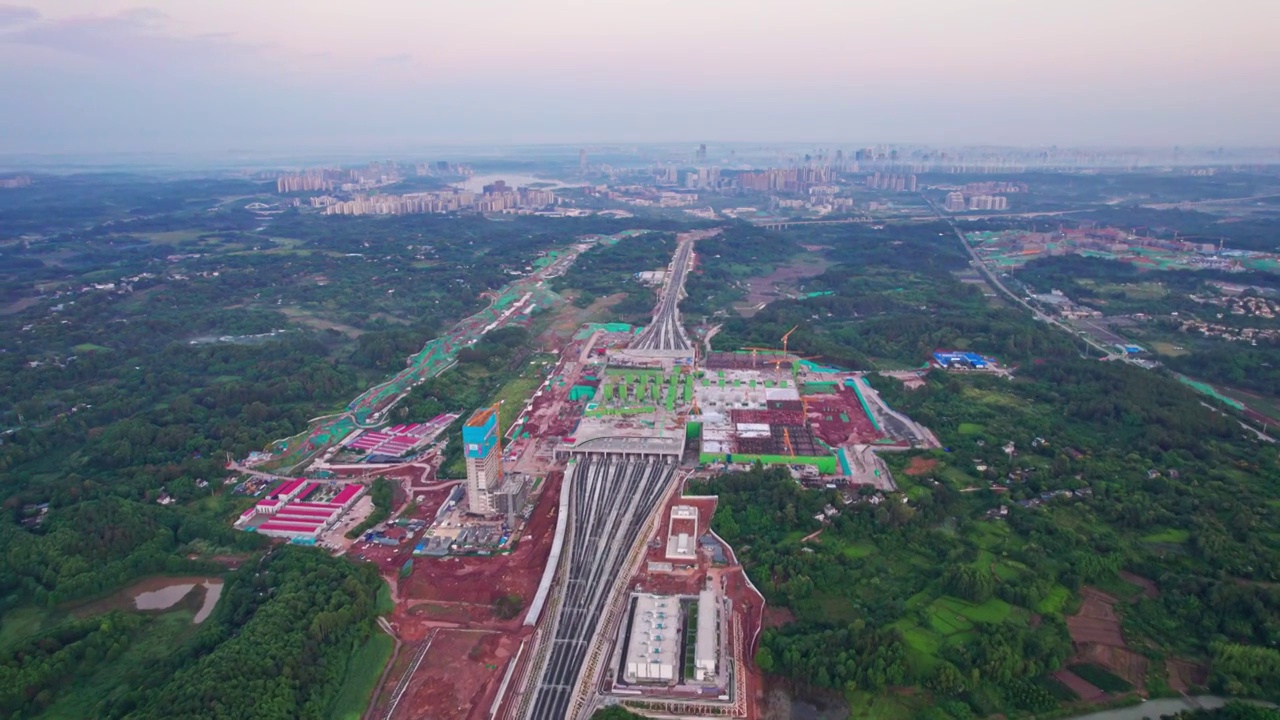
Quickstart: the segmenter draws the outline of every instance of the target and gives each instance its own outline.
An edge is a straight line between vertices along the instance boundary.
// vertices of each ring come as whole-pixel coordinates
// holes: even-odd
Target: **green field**
[[[978,546],[984,549],[991,549],[1009,540],[1010,534],[1007,525],[1002,523],[980,523],[973,526],[966,536]]]
[[[918,716],[923,708],[915,706],[911,699],[892,695],[874,694],[858,691],[845,694],[849,709],[849,717],[870,720],[907,720]]]
[[[393,612],[395,608],[394,600],[393,600],[390,587],[385,581],[380,586],[376,598],[376,612],[382,615],[389,614]],[[534,489],[536,490],[536,484]]]
[[[1070,665],[1068,669],[1073,673],[1102,690],[1109,692],[1124,692],[1134,689],[1131,684],[1101,667],[1093,664]]]
[[[4,614],[0,621],[0,649],[8,648],[23,639],[35,634],[44,628],[54,624],[49,611],[35,606],[28,606],[14,609]]]
[[[1056,680],[1050,677],[1043,677],[1038,680],[1038,684],[1051,694],[1053,697],[1061,702],[1072,702],[1080,698],[1070,689]]]
[[[1142,537],[1143,542],[1152,543],[1158,543],[1177,544],[1186,542],[1190,536],[1189,531],[1184,529],[1167,529],[1159,532],[1146,535]]]
[[[1100,295],[1120,295],[1129,300],[1151,300],[1163,298],[1168,294],[1168,290],[1163,284],[1156,282],[1151,282],[1116,284],[1099,284],[1086,280],[1081,280],[1080,284],[1088,286],[1093,285]]]
[[[507,433],[518,418],[529,399],[542,383],[542,363],[536,359],[527,365],[522,374],[504,385],[494,397],[493,402],[502,402],[499,415],[499,422],[502,432]]]
[[[394,640],[379,629],[350,658],[346,675],[329,716],[330,720],[359,720],[366,710],[380,676],[394,649]]]
[[[844,556],[853,559],[865,557],[875,552],[876,548],[871,542],[863,542],[862,543],[842,545],[840,551]]]
[[[1018,569],[1007,563],[999,563],[994,566],[994,573],[1003,581],[1008,581],[1017,578],[1021,573]]]
[[[975,423],[964,422],[966,423],[960,423],[957,430],[961,435],[974,435],[981,434],[985,429],[983,425]]]
[[[1146,343],[1152,351],[1160,355],[1175,357],[1189,354],[1190,351],[1186,350],[1183,346],[1169,342],[1161,341],[1150,341]]]
[[[1053,613],[1062,613],[1071,597],[1070,591],[1064,586],[1055,584],[1050,591],[1048,595],[1039,602],[1036,606],[1036,611],[1044,614]]]
[[[92,352],[107,352],[111,349],[104,346],[92,343],[84,343],[73,346],[72,351],[78,354],[86,354]]]
[[[835,622],[853,622],[861,617],[860,611],[843,595],[824,593],[815,593],[814,598],[815,603],[820,607],[823,617]]]
[[[992,598],[981,604],[974,604],[955,598],[945,596],[936,600],[933,606],[933,611],[944,616],[960,616],[974,622],[984,622],[993,623],[1000,622],[1009,617],[1014,609],[1006,602],[996,598]]]

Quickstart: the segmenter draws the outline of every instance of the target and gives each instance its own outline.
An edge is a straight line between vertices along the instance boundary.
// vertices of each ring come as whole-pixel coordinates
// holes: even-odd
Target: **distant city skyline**
[[[494,2],[375,0],[359,4],[319,0],[302,5],[273,0],[42,0],[26,3],[0,5],[0,153],[220,153],[326,149],[358,152],[389,146],[707,142],[880,142],[946,144],[1140,146],[1280,146],[1280,53],[1270,35],[1280,23],[1280,4],[1266,0],[968,1],[700,0]]]

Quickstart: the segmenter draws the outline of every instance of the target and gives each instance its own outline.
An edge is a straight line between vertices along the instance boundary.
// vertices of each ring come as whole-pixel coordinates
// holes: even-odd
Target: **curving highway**
[[[675,458],[644,458],[615,455],[596,455],[579,460],[568,480],[571,518],[569,541],[564,551],[565,576],[546,647],[532,671],[530,687],[532,696],[526,716],[532,720],[564,720],[585,659],[601,617],[605,614],[610,590],[648,517],[668,486],[675,469]]]

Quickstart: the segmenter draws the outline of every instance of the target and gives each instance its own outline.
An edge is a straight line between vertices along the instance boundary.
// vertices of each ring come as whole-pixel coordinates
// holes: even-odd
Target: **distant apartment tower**
[[[707,158],[707,153],[706,144],[700,144],[696,154],[696,159],[698,163],[704,163]]]
[[[1008,209],[1007,198],[1003,196],[977,195],[969,198],[968,210],[995,210],[1000,211]]]
[[[585,148],[581,148],[579,152],[579,162],[580,170],[586,172],[588,165],[588,161],[587,152]]]
[[[502,477],[502,464],[498,404],[477,411],[466,421],[462,431],[467,478],[468,512],[477,515],[494,515],[498,510],[494,495],[501,485]]]
[[[944,205],[944,209],[949,212],[963,212],[967,207],[963,193],[959,192],[950,192],[946,197]]]
[[[907,191],[912,192],[916,192],[918,187],[918,183],[916,175],[912,174],[907,177],[906,183],[906,187]]]
[[[277,179],[277,192],[282,194],[296,192],[329,191],[333,190],[333,183],[327,179],[322,171],[292,174],[282,174]]]

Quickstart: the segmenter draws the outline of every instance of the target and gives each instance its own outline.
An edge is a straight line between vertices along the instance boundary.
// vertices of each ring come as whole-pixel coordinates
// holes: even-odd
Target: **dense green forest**
[[[404,358],[547,253],[585,235],[633,229],[636,220],[461,216],[325,217],[291,208],[265,216],[244,208],[266,188],[243,179],[162,181],[126,175],[55,177],[0,197],[0,613],[0,713],[8,717],[326,717],[353,653],[372,632],[379,581],[372,568],[232,530],[229,520],[251,500],[227,493],[225,461],[306,429],[308,419],[343,406],[363,388],[403,366]],[[907,712],[936,718],[1043,712],[1071,694],[1047,676],[1073,652],[1064,623],[1086,585],[1121,594],[1124,631],[1156,669],[1172,657],[1206,664],[1212,690],[1273,699],[1280,682],[1276,453],[1162,373],[1082,360],[1077,342],[955,279],[969,261],[945,223],[827,226],[777,232],[735,222],[699,244],[683,310],[724,324],[716,346],[771,345],[792,325],[791,348],[844,367],[919,367],[936,348],[974,349],[1016,367],[1015,380],[931,374],[925,387],[909,393],[888,377],[871,378],[887,401],[935,430],[948,449],[888,458],[901,491],[877,505],[799,487],[783,472],[759,470],[712,479],[702,490],[722,496],[714,527],[736,547],[770,604],[789,610],[795,621],[765,632],[757,659],[764,670],[802,690],[894,698]],[[531,346],[544,317],[532,329],[497,330],[458,354],[456,368],[415,388],[393,415],[402,421],[480,407],[507,385],[543,372]],[[580,304],[625,291],[614,315],[644,322],[654,298],[631,274],[665,266],[686,223],[655,218],[642,223],[652,232],[588,250],[554,288],[577,290]],[[219,575],[226,585],[212,616],[195,626],[189,606],[158,614],[86,610],[134,580],[157,574]],[[804,285],[831,295],[773,302],[749,321],[731,314],[748,278],[766,274],[806,253],[812,246],[831,267]],[[1270,393],[1278,389],[1269,348],[1233,348],[1170,358],[1168,364],[1196,376]],[[1026,282],[1059,284],[1121,308],[1138,307],[1104,286],[1147,281],[1116,267],[1067,263],[1029,266]],[[1026,175],[1064,197],[1110,197],[1125,187],[1124,178]],[[1175,200],[1204,183],[1155,180],[1143,192]],[[1264,244],[1265,232],[1249,221],[1225,230],[1242,246]],[[1214,275],[1157,277],[1183,296]],[[1257,180],[1241,175],[1219,185],[1223,197],[1252,190]],[[1123,570],[1153,581],[1160,592],[1150,598],[1120,577]],[[1205,219],[1161,214],[1145,223],[1158,228]],[[451,442],[443,475],[460,473],[460,445]],[[812,517],[828,503],[842,511],[825,529]],[[379,512],[390,504],[385,482],[373,489]],[[1149,691],[1168,690],[1154,668],[1145,679]],[[904,473],[912,460],[928,461],[924,472]],[[1171,291],[1168,312],[1183,307]]]
[[[710,315],[717,311],[724,311],[745,293],[743,281],[750,277],[767,274],[802,253],[803,249],[788,235],[756,227],[742,221],[726,225],[721,233],[698,241],[695,246],[695,267],[686,279],[686,296],[680,308],[689,318]],[[651,315],[656,295],[632,277],[638,272],[665,269],[670,262],[676,247],[674,233],[649,233],[587,251],[565,275],[553,281],[553,288],[560,290],[572,288],[579,291],[578,304],[584,307],[597,297],[621,292],[627,296],[611,309],[619,320],[644,324]]]
[[[1181,712],[1171,717],[1174,720],[1280,720],[1280,710],[1256,705],[1238,702],[1229,702],[1223,708],[1211,709],[1203,709]]]
[[[1136,600],[1120,608],[1126,637],[1151,659],[1147,690],[1167,693],[1163,661],[1178,656],[1207,664],[1211,689],[1239,695],[1276,698],[1280,634],[1280,548],[1275,544],[1280,473],[1276,452],[1161,372],[1083,358],[1074,338],[984,296],[952,275],[966,266],[963,250],[932,227],[896,228],[884,243],[865,243],[856,229],[843,238],[828,230],[802,232],[803,242],[830,245],[826,256],[841,263],[808,283],[833,294],[773,303],[750,320],[729,319],[714,343],[724,348],[767,342],[799,323],[790,348],[851,368],[920,367],[934,348],[973,349],[1015,367],[1015,379],[930,373],[925,387],[909,392],[896,379],[869,377],[886,401],[938,433],[945,450],[887,457],[901,490],[877,506],[863,500],[846,506],[834,492],[801,489],[781,469],[726,475],[693,490],[721,496],[714,528],[736,548],[769,603],[789,609],[796,621],[764,633],[757,659],[762,668],[802,688],[842,692],[851,702],[887,687],[912,684],[933,697],[935,717],[1042,712],[1075,695],[1050,677],[1073,653],[1065,623],[1083,586],[1100,586]],[[1147,598],[1120,577],[1121,570],[1155,582],[1159,595]],[[842,511],[827,527],[812,518],[828,504]],[[903,714],[925,711],[903,698]],[[925,469],[905,472],[915,455]],[[987,516],[1004,506],[1004,520]]]
[[[650,232],[608,245],[595,247],[584,253],[565,274],[552,281],[552,288],[559,291],[571,288],[578,290],[577,305],[587,307],[598,297],[625,292],[625,297],[612,308],[619,318],[645,323],[653,308],[655,293],[634,277],[636,273],[663,269],[669,264],[675,249],[675,234]]]
[[[1104,259],[1068,256],[1037,259],[1016,273],[1016,279],[1042,293],[1057,288],[1075,301],[1094,307],[1109,316],[1141,312],[1156,319],[1128,330],[1135,342],[1161,341],[1183,347],[1184,352],[1161,354],[1158,359],[1170,368],[1194,378],[1275,398],[1280,396],[1280,341],[1263,339],[1250,343],[1203,337],[1176,330],[1184,320],[1195,319],[1229,328],[1280,329],[1280,319],[1231,314],[1219,305],[1197,302],[1190,297],[1194,294],[1204,297],[1221,297],[1221,293],[1212,283],[1223,282],[1250,287],[1246,295],[1280,292],[1280,277],[1260,272],[1233,273],[1209,270],[1187,271],[1159,271],[1140,269],[1132,264]]]
[[[234,531],[229,521],[251,501],[225,492],[225,462],[305,429],[310,418],[344,405],[369,384],[403,366],[404,358],[449,324],[488,302],[480,295],[528,271],[539,256],[584,234],[628,229],[620,221],[465,217],[325,218],[292,210],[266,218],[242,209],[257,188],[244,182],[166,183],[128,176],[46,181],[0,198],[4,228],[29,234],[0,236],[0,431],[0,614],[5,624],[0,653],[47,654],[40,666],[19,664],[3,707],[26,716],[72,704],[80,716],[323,717],[351,650],[367,635],[376,580],[350,563],[292,549],[254,570],[266,538]],[[77,610],[138,578],[156,574],[223,574],[226,556],[247,562],[229,581],[217,614],[192,634],[190,615],[76,617]],[[453,383],[423,386],[405,408],[432,413],[476,406],[528,355],[527,332],[500,331],[460,353]],[[121,656],[140,669],[107,703],[89,712],[73,678],[99,678],[114,691]],[[374,488],[379,506],[390,505],[384,488]],[[177,503],[156,504],[166,494]]]
[[[226,576],[222,595],[212,615],[200,625],[192,625],[191,611],[170,611],[160,615],[116,612],[64,621],[17,644],[0,648],[0,706],[8,717],[33,717],[48,709],[50,715],[107,718],[237,717],[250,718],[326,718],[347,669],[348,656],[374,631],[375,597],[381,582],[372,566],[359,566],[309,550],[282,547]]]
[[[800,242],[831,245],[825,256],[839,263],[806,283],[810,289],[831,291],[830,295],[772,303],[750,319],[729,318],[715,339],[716,347],[729,348],[773,343],[792,326],[800,326],[790,339],[790,347],[804,355],[815,355],[834,364],[851,368],[921,366],[933,350],[944,348],[981,350],[1009,362],[1074,352],[1074,342],[1064,335],[1040,332],[1017,310],[992,306],[976,288],[959,282],[952,273],[967,266],[967,257],[958,245],[939,233],[947,226],[929,225],[898,229],[888,236],[885,231],[865,228],[837,232],[827,229],[805,232]]]

